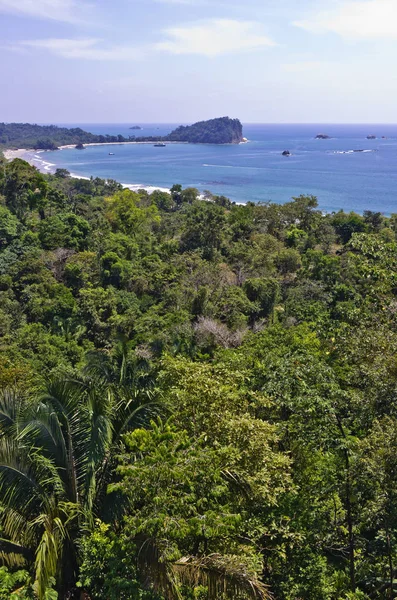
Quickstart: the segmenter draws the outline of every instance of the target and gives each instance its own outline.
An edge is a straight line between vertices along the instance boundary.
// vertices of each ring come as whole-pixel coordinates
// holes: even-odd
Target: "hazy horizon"
[[[85,121],[87,122],[79,121],[18,121],[45,126],[53,125],[61,127],[89,125],[132,125],[174,125],[178,124],[187,125],[206,119],[196,118],[198,119],[187,121],[143,121],[130,119],[125,121]],[[296,126],[305,125],[312,126],[316,125],[339,126],[397,126],[397,122],[336,122],[318,121],[292,122],[274,121],[270,122],[262,121],[245,121],[241,119],[242,125],[255,125],[278,126],[282,125],[289,126]],[[5,123],[18,122],[16,121],[4,121]],[[208,117],[210,119],[217,117]],[[233,118],[240,118],[238,117],[230,117]]]

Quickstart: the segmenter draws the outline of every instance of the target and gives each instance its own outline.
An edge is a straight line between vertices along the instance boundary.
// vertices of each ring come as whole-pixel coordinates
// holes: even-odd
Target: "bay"
[[[176,183],[197,188],[201,191],[208,190],[215,194],[224,195],[237,202],[286,202],[293,196],[308,194],[316,195],[323,211],[352,210],[361,213],[365,210],[379,211],[387,215],[397,211],[397,125],[244,124],[244,134],[249,140],[248,144],[232,145],[199,145],[171,144],[162,149],[149,144],[102,146],[88,146],[84,151],[73,149],[49,152],[38,156],[55,167],[66,168],[75,175],[111,178],[126,184],[136,184],[143,187],[151,186],[169,188]],[[142,131],[130,130],[131,124],[67,124],[68,128],[78,126],[95,134],[148,135],[165,135],[179,124],[142,124]],[[328,134],[330,139],[322,140],[314,139],[318,133]],[[292,155],[288,157],[281,156],[284,150],[289,150]],[[366,135],[375,135],[376,139],[368,140]]]

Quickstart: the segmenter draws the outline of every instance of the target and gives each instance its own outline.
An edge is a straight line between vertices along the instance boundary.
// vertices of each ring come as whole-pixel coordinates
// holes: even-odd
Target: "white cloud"
[[[396,0],[371,0],[367,1],[351,1],[340,3],[333,8],[325,11],[321,11],[305,19],[299,21],[295,21],[293,24],[308,31],[316,33],[332,32],[349,39],[397,39],[397,29],[396,25],[397,15],[397,4]]]
[[[215,19],[200,23],[170,28],[164,31],[170,39],[156,44],[156,49],[176,54],[195,54],[211,57],[243,50],[251,50],[267,46],[275,46],[274,42],[260,31],[257,23],[249,21],[241,21],[226,19]]]
[[[65,39],[49,38],[51,39],[33,40],[20,42],[18,48],[35,48],[49,51],[58,56],[71,59],[102,60],[135,60],[141,58],[144,54],[144,49],[127,46],[114,46],[106,48],[101,40],[97,39]]]
[[[82,3],[75,0],[0,0],[0,12],[2,12],[25,16],[68,22],[76,22],[78,13],[82,7]]]
[[[209,57],[213,57],[228,53],[247,50],[276,45],[273,41],[259,32],[257,24],[252,22],[241,22],[230,20],[214,20],[165,30],[164,35],[169,38],[151,45],[136,46],[116,44],[107,45],[104,41],[96,38],[76,39],[54,38],[22,41],[9,48],[16,50],[31,48],[48,51],[62,58],[111,61],[136,60],[154,52],[169,52],[173,54],[194,54]]]

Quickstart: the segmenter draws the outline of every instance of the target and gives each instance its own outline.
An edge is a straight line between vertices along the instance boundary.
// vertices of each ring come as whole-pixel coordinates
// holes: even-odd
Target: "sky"
[[[0,0],[1,53],[0,64],[0,121],[51,123],[186,123],[219,116],[236,117],[246,123],[397,123],[397,0]]]

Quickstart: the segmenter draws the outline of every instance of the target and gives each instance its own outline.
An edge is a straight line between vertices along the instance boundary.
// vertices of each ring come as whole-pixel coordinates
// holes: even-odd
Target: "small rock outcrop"
[[[282,152],[282,156],[291,156],[291,152],[289,150],[285,150]]]
[[[85,147],[82,143],[78,143],[75,147],[75,149],[77,149],[81,150],[85,149]]]
[[[326,134],[321,133],[316,135],[315,139],[321,139],[323,140],[330,139],[330,136]]]
[[[370,135],[368,135],[367,138],[368,140],[372,140],[376,139],[376,136],[372,134]]]

